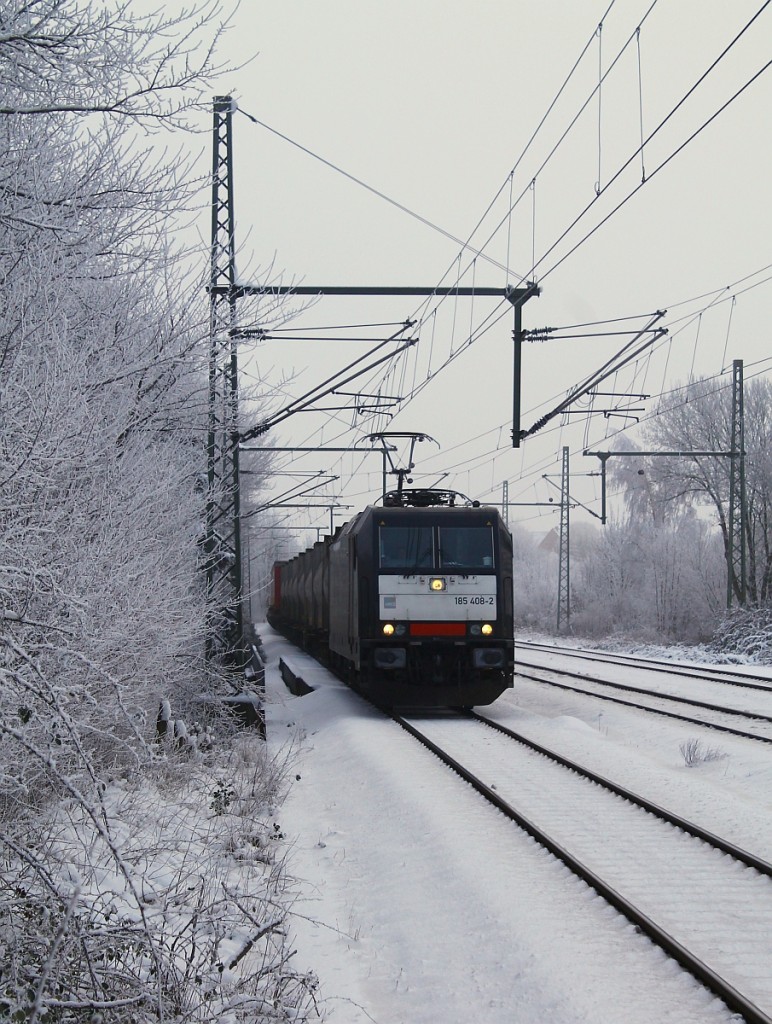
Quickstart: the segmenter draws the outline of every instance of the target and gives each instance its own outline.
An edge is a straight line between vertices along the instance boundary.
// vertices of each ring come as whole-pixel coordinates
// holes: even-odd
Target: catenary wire
[[[438,371],[434,371],[436,372],[432,375],[435,376],[436,376],[437,372],[440,372]],[[684,301],[689,301],[687,300],[686,300]],[[687,142],[689,141],[688,139]],[[716,116],[715,114],[714,116]],[[552,269],[554,269],[553,267]],[[766,6],[766,5],[765,4],[765,6]],[[685,142],[685,144],[686,144],[686,143]],[[673,155],[674,155],[674,154],[673,153]],[[462,347],[463,347],[463,346],[462,345]]]

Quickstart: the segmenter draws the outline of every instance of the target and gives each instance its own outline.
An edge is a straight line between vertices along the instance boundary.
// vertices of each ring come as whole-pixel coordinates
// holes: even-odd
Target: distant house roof
[[[554,553],[559,553],[560,539],[558,528],[553,527],[550,531],[545,534],[538,544],[538,549]]]

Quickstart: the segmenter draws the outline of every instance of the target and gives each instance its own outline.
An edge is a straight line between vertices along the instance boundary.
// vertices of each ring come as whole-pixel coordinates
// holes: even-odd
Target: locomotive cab
[[[458,508],[449,504],[434,506],[424,499],[415,507],[387,501],[383,507],[369,507],[346,527],[330,550],[331,591],[337,596],[331,605],[329,646],[333,657],[346,667],[353,682],[376,701],[395,705],[467,706],[490,703],[512,684],[514,653],[512,610],[512,541],[496,509],[482,507]]]

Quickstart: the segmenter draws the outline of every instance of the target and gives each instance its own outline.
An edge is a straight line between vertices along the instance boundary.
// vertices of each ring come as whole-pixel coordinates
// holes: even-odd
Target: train
[[[385,494],[380,505],[370,505],[335,532],[291,559],[273,565],[273,591],[266,618],[271,626],[327,664],[343,681],[375,703],[383,707],[462,708],[491,704],[514,682],[513,560],[511,535],[497,509],[474,502],[454,491],[403,488]]]

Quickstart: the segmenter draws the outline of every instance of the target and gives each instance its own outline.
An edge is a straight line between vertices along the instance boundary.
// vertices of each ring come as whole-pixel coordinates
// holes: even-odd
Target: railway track
[[[690,665],[662,659],[651,659],[633,655],[596,651],[580,648],[563,648],[553,645],[529,641],[517,640],[518,651],[526,650],[596,662],[643,669],[652,672],[664,673],[670,677],[678,676],[703,680],[712,680],[723,683],[772,693],[772,678],[768,675],[743,672],[725,667],[706,665]]]
[[[558,858],[750,1024],[772,1024],[772,979],[769,975],[772,928],[772,865],[708,832],[490,720],[473,713],[466,720],[393,716],[396,721],[488,800]]]
[[[517,676],[587,696],[670,717],[762,742],[772,742],[772,688],[754,686],[751,698],[757,706],[747,707],[748,696],[742,699],[746,706],[740,706],[737,697],[726,693],[726,686],[737,686],[735,681],[699,678],[701,697],[690,695],[688,689],[694,689],[694,682],[685,683],[681,692],[672,692],[676,687],[670,676],[656,687],[632,684],[608,677],[622,663],[604,661],[602,672],[581,671],[542,661],[529,661],[520,654],[517,659]],[[573,652],[555,651],[551,649],[547,653],[549,660],[573,659]],[[700,715],[684,713],[684,708],[694,708]],[[679,704],[683,710],[674,710]]]

